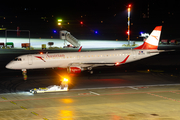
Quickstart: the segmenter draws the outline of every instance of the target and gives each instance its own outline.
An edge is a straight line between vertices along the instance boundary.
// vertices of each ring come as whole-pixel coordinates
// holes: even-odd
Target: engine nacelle
[[[73,66],[74,67],[71,66],[67,68],[67,72],[70,73],[81,73],[82,70],[81,67],[77,67]]]

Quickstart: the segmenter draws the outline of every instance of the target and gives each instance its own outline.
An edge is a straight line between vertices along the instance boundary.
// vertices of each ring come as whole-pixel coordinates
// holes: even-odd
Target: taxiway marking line
[[[78,93],[78,95],[90,95],[90,93]]]
[[[90,91],[89,90],[90,94],[101,95],[95,92]]]
[[[42,119],[47,120],[48,120],[50,119],[44,118]]]
[[[22,109],[26,110],[28,109],[22,106],[20,106]]]
[[[12,104],[16,105],[18,104],[12,101],[10,101]]]
[[[128,87],[132,89],[138,90],[138,88],[132,87]]]
[[[51,99],[56,99],[69,97],[73,98],[74,97],[88,97],[86,96],[75,95],[73,96],[62,96],[58,97],[44,98],[38,98],[30,99],[26,99],[12,100],[0,101],[0,103],[3,102],[18,101],[22,101],[37,100],[44,100],[48,99],[46,100]],[[155,93],[160,93],[171,92],[169,91],[156,91],[152,92],[138,92],[124,93],[118,93],[104,94],[100,94],[104,96],[109,95],[120,95],[135,94],[140,94]],[[174,90],[175,93],[175,91],[179,92],[180,90]],[[98,96],[96,95],[87,95],[90,96]]]
[[[7,100],[7,98],[3,97],[1,97],[2,99]]]
[[[33,114],[37,116],[40,115],[35,112],[30,112]]]
[[[180,94],[180,93],[178,93],[174,91],[170,91],[171,93]]]
[[[8,99],[4,97],[0,97],[3,99],[7,101],[8,102],[12,103],[12,104],[16,105],[18,104],[14,102],[14,101],[18,101],[16,100],[10,101],[12,100],[7,100]],[[35,112],[30,112],[33,114],[37,116],[39,116],[39,114]],[[27,108],[22,106],[19,107],[25,110],[27,110]],[[43,119],[46,120],[50,120],[44,117]],[[0,102],[2,102],[1,100]],[[22,100],[21,99],[21,101],[22,101]]]
[[[164,99],[173,101],[180,102],[179,100],[174,99],[167,97],[166,97],[159,95],[150,93],[146,93],[148,94],[156,97],[163,98]],[[171,92],[171,91],[170,90],[170,92]]]
[[[140,85],[126,86],[122,86],[108,87],[101,87],[91,88],[87,88],[73,89],[69,89],[72,90],[76,91],[79,90],[88,90],[101,89],[109,89],[122,88],[136,87],[138,88],[141,87],[154,87],[165,86],[169,86],[173,85],[177,86],[180,85],[180,84],[157,84],[155,85]]]

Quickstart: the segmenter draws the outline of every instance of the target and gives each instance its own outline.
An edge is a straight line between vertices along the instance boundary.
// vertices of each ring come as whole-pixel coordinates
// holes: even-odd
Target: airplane
[[[150,35],[143,44],[135,48],[128,50],[117,50],[101,51],[81,52],[81,50],[82,46],[78,51],[79,52],[67,53],[56,53],[36,54],[31,54],[23,55],[19,56],[6,65],[7,70],[8,69],[21,70],[25,73],[23,74],[26,75],[26,70],[30,69],[34,69],[55,68],[66,68],[68,73],[82,73],[80,72],[85,70],[89,71],[92,75],[93,73],[93,68],[99,66],[119,66],[119,65],[135,61],[152,56],[159,54],[158,45],[160,37],[162,26],[156,26],[155,28]]]

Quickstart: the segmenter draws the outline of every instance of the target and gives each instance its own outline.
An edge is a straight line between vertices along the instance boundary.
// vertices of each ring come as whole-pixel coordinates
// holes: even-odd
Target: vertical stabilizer
[[[160,37],[162,26],[156,26],[155,28],[145,42],[141,45],[133,49],[157,49],[158,47]]]

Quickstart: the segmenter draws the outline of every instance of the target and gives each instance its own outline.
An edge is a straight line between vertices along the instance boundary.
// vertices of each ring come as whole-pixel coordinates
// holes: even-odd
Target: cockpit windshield
[[[12,61],[22,61],[22,59],[20,58],[16,58]]]

